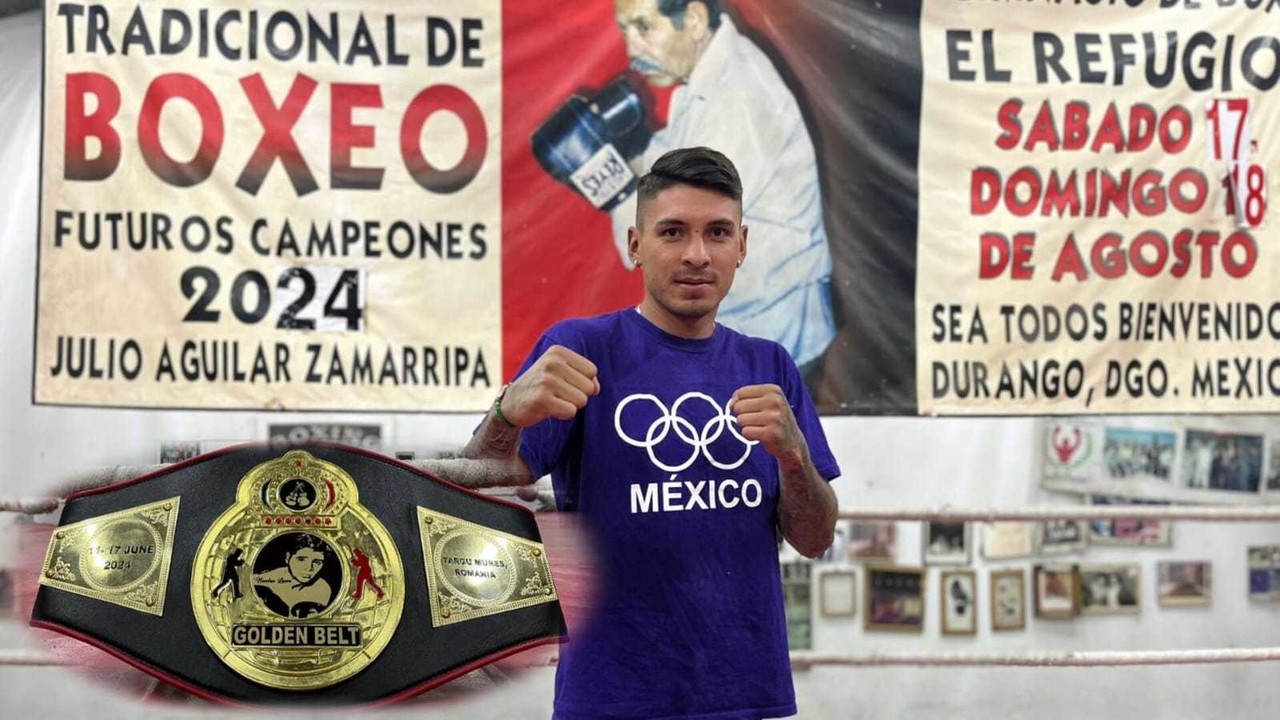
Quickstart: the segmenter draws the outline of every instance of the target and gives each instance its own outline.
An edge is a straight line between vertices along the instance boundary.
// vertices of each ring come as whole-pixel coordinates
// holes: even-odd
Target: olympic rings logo
[[[649,394],[636,394],[628,396],[619,403],[615,411],[615,429],[620,439],[632,446],[645,449],[654,465],[667,472],[676,473],[690,468],[700,455],[716,468],[723,470],[732,470],[744,465],[757,441],[749,441],[737,430],[738,420],[729,412],[729,401],[722,408],[711,396],[695,391],[686,393],[676,400],[669,410],[656,396]],[[622,415],[625,408],[634,401],[647,400],[657,407],[661,414],[647,429],[642,439],[632,437],[622,427]],[[683,463],[676,465],[666,464],[655,455],[655,448],[674,430],[675,436],[691,447],[692,453]],[[713,456],[709,448],[726,430],[744,446],[743,454],[734,461],[726,463]],[[692,400],[701,400],[708,404],[716,414],[699,429],[687,419],[680,415],[680,410],[685,403]]]

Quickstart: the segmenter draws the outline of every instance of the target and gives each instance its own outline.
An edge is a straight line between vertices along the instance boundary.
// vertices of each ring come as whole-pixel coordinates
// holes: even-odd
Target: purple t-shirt
[[[547,420],[523,432],[519,452],[536,476],[551,473],[559,509],[579,512],[594,543],[601,583],[596,606],[587,626],[570,628],[571,641],[562,648],[556,680],[555,718],[757,718],[795,714],[776,542],[779,477],[776,460],[759,444],[747,444],[726,405],[740,386],[771,383],[782,387],[809,445],[814,466],[828,480],[840,474],[794,362],[780,345],[717,325],[710,339],[691,340],[669,335],[631,309],[608,315],[559,323],[542,336],[520,373],[553,345],[563,345],[595,362],[601,390],[572,421]]]

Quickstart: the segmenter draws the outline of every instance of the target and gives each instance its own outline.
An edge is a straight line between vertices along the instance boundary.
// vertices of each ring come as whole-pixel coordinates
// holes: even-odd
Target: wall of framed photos
[[[1034,522],[911,522],[844,520],[837,524],[835,544],[815,560],[800,558],[790,546],[780,546],[787,612],[802,631],[795,634],[793,649],[814,650],[814,615],[834,624],[861,615],[863,631],[924,634],[930,625],[928,607],[936,606],[937,631],[944,635],[978,635],[982,627],[993,633],[1027,630],[1029,616],[1042,620],[1071,620],[1081,616],[1137,614],[1172,608],[1212,608],[1217,594],[1245,595],[1252,603],[1280,603],[1280,544],[1249,544],[1243,548],[1243,573],[1238,557],[1226,560],[1174,551],[1174,521],[1148,518],[1091,520],[1057,520]],[[912,558],[900,547],[901,529],[920,528],[919,558]],[[987,591],[987,609],[979,602],[981,582]],[[1225,567],[1229,573],[1215,581]],[[1129,549],[1124,562],[1117,559]]]
[[[900,521],[891,528],[844,523],[839,540],[844,546],[813,562],[812,651],[825,654],[926,653],[999,654],[1082,651],[1123,651],[1275,646],[1280,640],[1280,597],[1271,583],[1279,571],[1259,566],[1276,558],[1280,529],[1275,523],[1129,522],[1116,520],[1087,523],[1011,524],[997,528],[974,522],[957,529]],[[886,713],[938,717],[979,707],[986,716],[1016,716],[1032,704],[1047,717],[1192,717],[1218,714],[1255,718],[1254,698],[1276,698],[1264,679],[1276,669],[1261,663],[1240,665],[1092,669],[976,668],[814,668],[797,674],[797,692],[844,683],[857,685],[858,707],[885,709]],[[1042,479],[1051,420],[861,421],[828,423],[828,432],[844,438],[836,452],[847,473],[834,484],[843,507],[1023,507],[1135,502],[1139,499],[1050,490]],[[1280,430],[1276,417],[1201,417],[1198,427],[1268,437]],[[821,612],[828,574],[857,589],[852,615]],[[1098,418],[1099,427],[1171,427],[1172,418]],[[1021,588],[1022,613],[1001,613],[997,607],[1010,587]],[[917,575],[924,581],[918,608],[907,580]],[[967,619],[955,611],[961,597],[968,598]],[[800,560],[789,548],[782,548],[784,563]],[[904,607],[921,618],[893,617]],[[1203,567],[1207,563],[1208,597],[1203,597]],[[1037,612],[1037,580],[1044,591]],[[1265,598],[1259,584],[1266,575]],[[1260,502],[1277,501],[1263,493]]]
[[[1027,632],[1038,621],[1076,620],[1093,616],[1153,614],[1158,625],[1160,613],[1173,612],[1167,619],[1177,625],[1190,607],[1210,613],[1210,619],[1222,623],[1221,608],[1236,612],[1241,598],[1259,606],[1280,605],[1280,542],[1271,542],[1275,529],[1263,527],[1261,534],[1217,531],[1244,542],[1231,556],[1223,556],[1223,543],[1208,541],[1200,522],[1176,522],[1187,537],[1175,543],[1174,521],[1144,519],[987,523],[842,520],[837,529],[837,545],[816,560],[801,558],[789,546],[780,547],[787,611],[803,628],[792,649],[840,652],[817,638],[828,632],[845,637],[854,625],[864,633],[908,633],[924,638],[934,635],[995,636],[1010,632]],[[1136,648],[1114,646],[1063,648],[1125,650]],[[1180,644],[1166,649],[1191,649]]]

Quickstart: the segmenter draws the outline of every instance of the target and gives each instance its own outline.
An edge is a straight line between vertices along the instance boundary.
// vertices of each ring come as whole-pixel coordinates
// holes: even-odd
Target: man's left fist
[[[745,386],[737,390],[730,401],[729,408],[736,416],[744,438],[760,442],[772,456],[785,466],[802,465],[808,458],[807,443],[797,424],[786,397],[778,385],[767,384]]]

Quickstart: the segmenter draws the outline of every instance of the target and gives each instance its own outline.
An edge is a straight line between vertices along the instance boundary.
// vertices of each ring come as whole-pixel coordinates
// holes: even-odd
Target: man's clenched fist
[[[564,420],[572,419],[600,389],[596,366],[588,359],[565,347],[557,345],[548,349],[528,370],[509,386],[501,404],[502,413],[509,422],[520,427],[530,427],[549,417]]]

